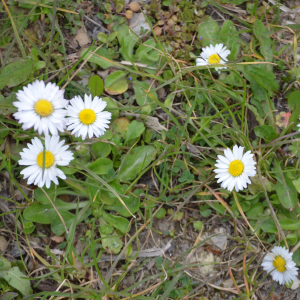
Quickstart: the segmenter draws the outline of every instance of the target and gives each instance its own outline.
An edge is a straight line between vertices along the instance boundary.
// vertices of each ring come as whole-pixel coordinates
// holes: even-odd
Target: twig
[[[157,247],[152,248],[144,250],[138,251],[133,251],[129,258],[133,258],[137,254],[136,258],[156,257],[163,256],[166,251],[171,247],[171,242],[169,241],[165,246],[161,248]],[[106,261],[114,261],[119,257],[116,255],[107,255],[102,257],[101,257],[98,263]],[[123,255],[118,259],[121,260],[126,258],[124,252]]]

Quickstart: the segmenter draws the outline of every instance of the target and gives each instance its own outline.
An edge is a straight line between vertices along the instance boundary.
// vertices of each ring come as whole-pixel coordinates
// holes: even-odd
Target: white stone
[[[147,31],[150,30],[150,26],[145,18],[143,13],[134,13],[134,15],[132,19],[130,19],[129,23],[129,27],[131,28],[134,33],[140,37],[144,36],[144,31],[147,30]],[[143,34],[140,33],[142,26],[143,28]]]

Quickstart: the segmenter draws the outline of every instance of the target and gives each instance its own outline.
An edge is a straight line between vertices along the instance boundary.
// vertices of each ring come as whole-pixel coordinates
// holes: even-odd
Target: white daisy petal
[[[57,168],[57,165],[67,166],[73,158],[72,151],[66,150],[69,146],[64,145],[64,141],[59,141],[59,136],[54,136],[50,137],[49,135],[45,137],[45,168],[43,173],[43,145],[41,141],[36,137],[31,140],[31,144],[28,144],[28,148],[24,148],[22,153],[20,151],[21,160],[19,160],[19,165],[24,165],[29,166],[24,169],[21,172],[25,179],[28,177],[27,184],[31,184],[33,183],[39,187],[43,187],[45,184],[48,189],[50,186],[52,181],[56,184],[58,184],[57,176],[63,179],[67,178],[61,170]]]
[[[63,132],[65,125],[65,113],[64,108],[69,101],[64,100],[64,90],[59,90],[59,87],[52,83],[45,84],[43,81],[36,81],[19,91],[16,95],[19,101],[13,102],[14,106],[18,107],[18,112],[14,113],[14,116],[22,126],[23,129],[26,130],[33,127],[39,134],[43,133],[48,136],[50,131],[53,135],[58,135],[58,130]]]
[[[199,58],[196,59],[196,66],[200,66],[212,64],[225,64],[227,60],[227,56],[230,55],[230,50],[229,50],[222,44],[216,44],[215,46],[211,45],[204,48],[203,48]],[[217,73],[221,73],[217,70],[224,69],[226,69],[226,67],[216,68]]]
[[[68,129],[77,137],[81,136],[84,141],[88,135],[90,139],[94,136],[98,137],[104,134],[110,122],[111,117],[111,113],[103,110],[106,107],[107,103],[100,98],[96,96],[93,100],[91,95],[84,94],[84,100],[79,96],[74,97],[70,102],[70,104],[67,108],[67,119]]]
[[[256,172],[255,162],[253,159],[253,154],[250,154],[250,150],[243,155],[244,147],[239,146],[235,145],[232,151],[228,148],[224,150],[224,156],[218,154],[218,159],[215,165],[216,169],[213,171],[218,174],[214,177],[218,178],[217,183],[221,183],[221,187],[226,188],[231,192],[234,188],[237,192],[246,188],[247,188],[247,184],[251,183],[249,177],[255,176]]]
[[[272,276],[273,280],[278,282],[281,284],[289,284],[297,279],[298,272],[298,268],[294,267],[297,265],[292,261],[292,253],[288,253],[290,252],[285,247],[275,246],[271,252],[267,254],[263,259],[261,266],[262,266],[264,270]]]

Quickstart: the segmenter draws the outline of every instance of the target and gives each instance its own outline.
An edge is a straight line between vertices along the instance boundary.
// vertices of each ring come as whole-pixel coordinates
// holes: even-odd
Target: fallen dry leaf
[[[57,243],[60,243],[64,241],[64,236],[58,236],[54,235],[56,236],[50,237],[51,240]]]
[[[0,251],[3,255],[4,254],[7,248],[8,244],[8,243],[5,237],[1,235],[0,236]]]

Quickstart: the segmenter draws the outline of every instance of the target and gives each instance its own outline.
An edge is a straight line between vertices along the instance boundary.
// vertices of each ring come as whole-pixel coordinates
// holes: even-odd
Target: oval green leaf
[[[105,91],[112,95],[116,95],[124,93],[128,88],[128,83],[126,78],[124,77],[128,74],[125,72],[121,71],[117,71],[107,76],[105,80]]]
[[[0,72],[0,88],[1,90],[4,86],[13,87],[18,85],[25,81],[31,73],[34,63],[34,61],[30,59],[23,59],[14,62],[3,68]]]
[[[88,82],[88,86],[90,89],[91,94],[95,97],[96,96],[100,97],[99,96],[103,93],[103,88],[104,86],[103,81],[100,76],[96,75],[90,77]]]
[[[108,170],[112,168],[113,168],[113,163],[110,159],[106,158],[100,158],[95,161],[89,164],[88,165],[87,167],[92,171],[96,173],[98,175],[102,175],[107,174]]]
[[[119,179],[129,181],[135,179],[138,174],[145,168],[150,164],[150,162],[154,160],[157,152],[156,148],[152,146],[139,146],[130,151],[129,154],[124,157],[121,168],[119,172]]]

